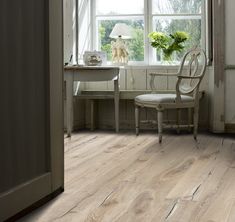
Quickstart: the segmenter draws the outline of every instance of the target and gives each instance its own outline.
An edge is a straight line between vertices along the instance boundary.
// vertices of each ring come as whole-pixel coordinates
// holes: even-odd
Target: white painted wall
[[[120,82],[121,98],[125,95],[130,95],[129,91],[134,91],[137,95],[139,90],[141,94],[150,90],[149,81],[150,83],[149,72],[155,72],[168,73],[177,72],[177,67],[173,66],[128,66],[120,70]],[[114,128],[114,106],[112,100],[101,100],[96,103],[97,111],[96,120],[97,118],[97,125],[101,128]],[[213,74],[208,68],[201,85],[200,90],[205,92],[205,94],[201,100],[200,105],[200,118],[199,125],[203,128],[208,128],[209,122],[209,75]],[[134,129],[134,99],[125,100],[121,99],[120,104],[120,129]],[[75,96],[75,104],[77,110],[74,114],[75,127],[77,128],[86,126],[89,127],[90,121],[90,110],[89,103],[86,103],[86,106],[80,102],[80,106],[77,106],[78,101]],[[169,90],[175,90],[176,81],[176,77],[156,77],[156,83],[157,89],[161,92]],[[83,86],[83,90],[98,91],[113,90],[113,82],[88,82]],[[156,111],[152,109],[143,109],[141,113],[141,120],[156,120]],[[173,110],[164,112],[164,121],[174,122],[176,118],[176,112]],[[143,124],[140,128],[152,128],[157,127],[150,124]],[[182,122],[187,121],[187,113],[183,112],[183,117]],[[83,119],[86,112],[86,122],[82,121],[79,115],[82,115]],[[83,112],[81,106],[85,107],[84,108]]]
[[[235,41],[234,43],[235,37],[235,27],[234,29],[235,15],[234,11],[235,9],[235,1],[233,0],[226,0],[226,52],[226,65],[227,65],[235,67]],[[234,100],[235,90],[235,69],[231,69],[226,71],[225,100],[225,122],[235,124],[235,104]]]
[[[226,38],[226,63],[232,65],[232,64],[235,65],[235,58],[234,54],[235,48],[235,41],[234,43],[235,37],[235,28],[234,30],[235,15],[234,10],[235,12],[235,1],[233,0],[226,0]]]
[[[63,1],[64,25],[64,62],[69,62],[70,56],[73,55],[73,58],[72,63],[75,63],[76,59],[76,20],[75,7],[75,0],[65,0]]]
[[[235,70],[227,70],[226,73],[226,80],[225,97],[225,123],[231,124],[235,124],[235,98],[234,100],[235,92]]]
[[[150,80],[149,73],[153,72],[164,73],[176,73],[178,67],[176,66],[164,66],[166,67],[160,66],[128,66],[124,68],[121,68],[120,75],[120,90],[150,90],[150,86],[149,84]],[[156,79],[156,83],[155,83],[158,90],[175,90],[175,87],[177,78],[175,77],[167,77],[162,76],[164,77],[157,77]],[[113,89],[113,85],[108,82],[87,82],[84,87],[83,89],[86,90],[111,90]],[[209,72],[208,69],[203,80],[201,84],[201,90],[207,92],[209,87]]]

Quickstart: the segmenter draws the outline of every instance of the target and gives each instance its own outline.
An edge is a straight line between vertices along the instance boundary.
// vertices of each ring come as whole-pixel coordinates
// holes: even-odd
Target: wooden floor
[[[82,132],[73,135],[72,140],[65,138],[65,192],[42,208],[25,217],[20,221],[47,222],[57,221],[66,222],[157,222],[163,221],[186,222],[235,222],[235,139],[231,137],[226,137],[204,134],[198,135],[198,142],[194,141],[191,134],[169,134],[164,136],[162,145],[158,144],[157,136],[154,132],[142,133],[137,137],[132,133],[126,133],[116,134],[112,132]]]

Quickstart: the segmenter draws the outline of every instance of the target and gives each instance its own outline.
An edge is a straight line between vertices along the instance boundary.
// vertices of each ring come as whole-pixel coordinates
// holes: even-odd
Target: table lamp
[[[127,64],[128,62],[128,49],[127,45],[125,41],[127,39],[131,39],[131,27],[130,27],[124,23],[117,23],[110,34],[110,38],[113,38],[117,40],[111,42],[112,54],[112,62],[116,64],[123,65]]]

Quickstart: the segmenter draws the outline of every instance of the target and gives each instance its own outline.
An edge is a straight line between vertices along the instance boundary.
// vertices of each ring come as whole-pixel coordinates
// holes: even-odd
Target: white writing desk
[[[73,127],[73,82],[76,81],[82,81],[86,82],[91,81],[91,82],[96,81],[114,81],[114,96],[113,94],[115,109],[115,128],[117,133],[119,130],[119,67],[105,66],[67,66],[63,69],[65,70],[64,75],[64,80],[66,83],[66,110],[67,130],[67,134],[70,138]]]

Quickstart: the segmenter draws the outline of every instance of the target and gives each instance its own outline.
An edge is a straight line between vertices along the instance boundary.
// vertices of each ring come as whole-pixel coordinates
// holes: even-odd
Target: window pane
[[[177,17],[164,18],[162,17],[154,17],[154,30],[168,34],[172,34],[177,31],[182,31],[187,32],[190,36],[188,40],[184,43],[185,47],[182,53],[177,53],[175,59],[176,60],[180,60],[187,49],[189,49],[195,46],[201,46],[201,19],[199,18],[195,19],[184,17],[180,17],[180,19]],[[157,61],[161,60],[160,52],[158,52],[157,57]]]
[[[132,39],[128,40],[125,40],[128,46],[129,56],[129,61],[143,61],[144,59],[144,24],[143,20],[98,20],[98,49],[106,52],[107,54],[108,61],[111,61],[112,59],[111,41],[115,41],[116,40],[109,37],[109,36],[112,30],[116,23],[124,23],[131,27],[132,27]]]
[[[99,15],[109,15],[128,14],[143,14],[144,12],[144,0],[102,0],[97,0],[96,3],[96,14]]]
[[[201,10],[202,0],[152,0],[153,8],[153,14],[172,14],[185,13],[189,14],[194,13],[201,13]]]

